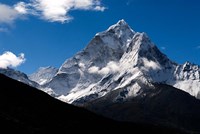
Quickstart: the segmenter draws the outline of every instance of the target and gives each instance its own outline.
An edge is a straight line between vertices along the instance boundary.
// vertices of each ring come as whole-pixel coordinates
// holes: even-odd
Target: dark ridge
[[[129,132],[130,130],[136,133],[165,133],[182,133],[178,131],[170,128],[151,125],[132,123],[122,122],[115,121],[95,114],[85,109],[73,106],[60,101],[39,90],[7,77],[1,74],[0,75],[1,88],[0,97],[0,117],[1,131],[8,133],[31,134],[59,133],[69,133],[76,132],[89,133],[117,132]]]
[[[177,129],[185,133],[190,133],[199,134],[200,132],[200,101],[194,97],[183,91],[175,88],[171,86],[163,84],[154,84],[155,88],[145,87],[144,85],[142,92],[140,92],[138,96],[123,100],[123,96],[124,91],[123,89],[119,89],[109,93],[103,97],[100,98],[86,104],[84,106],[94,112],[109,118],[115,119],[121,121],[126,121],[136,123],[155,125],[161,127],[165,127]],[[122,96],[122,100],[118,100],[119,95]]]

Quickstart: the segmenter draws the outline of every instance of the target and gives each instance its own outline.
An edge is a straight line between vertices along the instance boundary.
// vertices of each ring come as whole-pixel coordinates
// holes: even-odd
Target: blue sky
[[[200,0],[118,0],[103,0],[99,1],[95,0],[60,0],[64,3],[57,3],[59,0],[52,0],[52,3],[46,3],[50,0],[0,0],[0,19],[0,32],[0,52],[1,56],[5,51],[10,51],[16,55],[18,59],[25,57],[26,61],[15,69],[28,73],[29,74],[35,71],[40,67],[45,66],[51,66],[60,67],[65,60],[84,48],[97,32],[106,30],[110,25],[115,24],[118,20],[123,19],[129,24],[134,31],[145,32],[158,47],[163,52],[171,59],[181,64],[187,60],[200,65]],[[20,64],[21,61],[17,62]]]

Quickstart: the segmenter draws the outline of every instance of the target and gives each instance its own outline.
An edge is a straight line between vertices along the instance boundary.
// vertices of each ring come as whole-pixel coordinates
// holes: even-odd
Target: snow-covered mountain
[[[16,80],[24,83],[28,85],[33,87],[40,88],[40,85],[39,84],[35,82],[30,80],[26,74],[19,71],[15,70],[11,68],[5,68],[7,69],[1,68],[0,69],[0,73],[6,75],[6,76]]]
[[[55,97],[65,102],[84,107],[96,113],[116,120],[141,123],[148,124],[152,124],[157,126],[173,128],[189,133],[200,133],[199,121],[200,119],[199,113],[200,109],[200,100],[195,98],[200,98],[200,66],[187,62],[182,65],[180,65],[172,61],[155,46],[146,33],[134,32],[124,20],[121,20],[104,31],[96,34],[86,47],[71,58],[66,60],[59,69],[52,67],[43,67],[29,77],[23,73],[10,69],[0,69],[0,72],[12,78],[42,90]]]
[[[50,66],[46,67],[41,67],[34,73],[30,75],[29,74],[29,79],[36,82],[41,85],[45,85],[44,84],[49,82],[55,75],[58,71],[58,69],[54,67]]]
[[[52,79],[43,85],[43,89],[50,89],[58,95],[58,98],[66,102],[71,103],[79,101],[81,103],[93,100],[103,96],[108,93],[115,90],[120,89],[126,90],[126,95],[122,97],[127,98],[137,96],[140,91],[143,90],[142,85],[153,86],[153,83],[162,83],[170,85],[185,91],[194,96],[197,97],[200,89],[200,80],[199,73],[200,71],[199,66],[187,62],[183,65],[178,65],[177,63],[173,62],[157,48],[145,33],[134,32],[124,20],[121,20],[104,31],[96,34],[86,47],[85,49],[75,55],[71,58],[66,60]]]
[[[174,72],[175,81],[171,81],[170,85],[172,85],[177,88],[181,89],[200,99],[200,66],[198,65],[193,64],[189,62],[186,62],[182,65],[180,65],[176,66],[176,68]]]

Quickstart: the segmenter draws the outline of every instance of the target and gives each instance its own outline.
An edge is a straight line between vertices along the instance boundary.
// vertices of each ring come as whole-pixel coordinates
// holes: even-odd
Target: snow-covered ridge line
[[[54,67],[41,68],[35,73],[29,76],[29,79],[40,84],[40,89],[63,101],[70,103],[83,104],[86,102],[94,100],[116,90],[120,90],[124,91],[123,95],[119,95],[119,98],[123,98],[122,100],[132,97],[138,96],[144,90],[144,87],[152,86],[152,83],[162,83],[170,85],[180,89],[200,99],[200,66],[187,62],[183,65],[179,65],[169,59],[166,55],[161,52],[145,33],[135,32],[124,20],[120,20],[115,24],[111,26],[105,31],[97,33],[94,37],[84,49],[65,61],[59,69],[53,68]],[[30,81],[24,81],[25,83]]]
[[[6,76],[16,80],[24,83],[29,85],[30,86],[38,88],[40,88],[40,85],[39,84],[35,82],[30,80],[26,74],[19,71],[17,71],[11,68],[7,68],[7,69],[0,68],[0,73],[6,75]]]
[[[129,95],[136,96],[139,90],[141,90],[142,84],[152,85],[150,83],[165,83],[181,89],[198,98],[199,88],[199,68],[198,70],[195,64],[194,67],[190,67],[190,71],[182,69],[189,65],[179,65],[173,62],[156,47],[145,33],[134,32],[124,20],[120,20],[115,24],[111,26],[105,31],[97,33],[84,50],[78,53],[73,57],[66,60],[60,68],[58,72],[45,86],[53,90],[59,97],[58,98],[66,102],[71,103],[77,101],[82,103],[96,99],[116,89],[123,88],[130,92]]]
[[[55,75],[58,71],[58,69],[50,66],[46,67],[41,67],[34,73],[28,76],[30,80],[34,81],[41,85],[43,85],[49,82]]]

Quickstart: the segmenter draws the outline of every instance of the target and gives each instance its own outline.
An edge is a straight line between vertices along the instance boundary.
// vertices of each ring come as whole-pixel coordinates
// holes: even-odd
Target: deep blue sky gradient
[[[35,71],[42,66],[51,66],[60,67],[65,60],[84,48],[94,36],[98,32],[106,30],[110,25],[115,24],[118,20],[123,19],[131,26],[134,31],[145,32],[158,47],[163,52],[171,59],[181,64],[187,60],[200,65],[200,0],[124,0],[102,0],[103,5],[108,8],[103,12],[91,11],[70,11],[70,14],[74,19],[68,23],[63,24],[55,22],[54,23],[45,21],[37,18],[38,17],[28,17],[24,20],[18,20],[11,26],[9,26],[9,32],[5,33],[0,33],[0,53],[6,51],[10,51],[16,54],[25,53],[26,62],[19,67],[17,69],[29,74]],[[14,2],[10,0],[0,0],[0,3],[9,4],[13,4]]]

